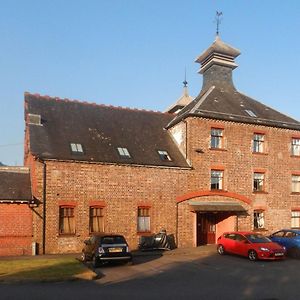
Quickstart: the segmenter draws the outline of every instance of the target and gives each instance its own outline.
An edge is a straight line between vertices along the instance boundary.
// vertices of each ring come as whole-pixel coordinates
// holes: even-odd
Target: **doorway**
[[[198,211],[197,216],[197,245],[198,246],[210,244],[215,244],[216,240],[216,214],[214,213],[199,213]]]

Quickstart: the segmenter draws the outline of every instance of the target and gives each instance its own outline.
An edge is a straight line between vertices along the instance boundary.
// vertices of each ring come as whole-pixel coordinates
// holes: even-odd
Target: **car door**
[[[284,239],[285,231],[281,230],[281,231],[276,232],[271,235],[270,238],[272,241],[285,246],[284,243],[285,242]]]
[[[284,235],[281,240],[282,244],[283,245],[288,249],[295,247],[295,241],[296,233],[295,233],[291,231],[286,231]]]
[[[226,251],[228,252],[235,253],[235,244],[236,234],[232,233],[230,233],[223,236],[225,237],[225,241],[224,246]]]
[[[236,234],[235,247],[235,253],[243,256],[247,256],[248,254],[249,245],[249,241],[246,238],[246,237],[240,234]]]

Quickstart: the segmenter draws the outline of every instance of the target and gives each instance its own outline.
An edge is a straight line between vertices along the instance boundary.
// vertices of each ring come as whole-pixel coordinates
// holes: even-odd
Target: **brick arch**
[[[214,191],[208,190],[206,191],[196,191],[185,194],[176,198],[177,203],[180,203],[193,198],[207,196],[220,196],[232,198],[236,199],[245,203],[249,205],[250,203],[251,205],[251,200],[248,198],[244,196],[233,192],[225,191]]]

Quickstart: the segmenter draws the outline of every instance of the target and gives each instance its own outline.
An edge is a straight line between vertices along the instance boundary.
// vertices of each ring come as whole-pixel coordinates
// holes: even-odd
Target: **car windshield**
[[[253,243],[270,243],[271,241],[270,239],[260,234],[247,234],[249,235],[245,235],[248,240]]]
[[[101,239],[101,243],[106,244],[122,244],[126,243],[126,242],[123,236],[106,236]]]

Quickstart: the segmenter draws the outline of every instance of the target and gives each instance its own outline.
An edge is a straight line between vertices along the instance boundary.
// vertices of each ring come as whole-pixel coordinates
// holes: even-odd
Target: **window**
[[[300,193],[300,175],[292,175],[292,192],[295,193]]]
[[[292,145],[291,149],[292,155],[296,156],[300,156],[300,138],[292,138]]]
[[[62,234],[75,234],[75,222],[74,211],[74,207],[65,207],[61,206],[60,208],[59,206],[59,233]]]
[[[83,148],[81,144],[77,143],[70,143],[71,149],[72,152],[75,153],[83,153]]]
[[[300,211],[292,211],[291,214],[291,227],[294,228],[300,228]]]
[[[253,191],[256,192],[260,192],[264,191],[264,180],[265,174],[263,173],[254,173],[253,182]]]
[[[89,216],[89,229],[90,233],[100,232],[104,232],[104,208],[102,207],[90,207]]]
[[[263,153],[264,151],[264,141],[265,137],[264,134],[257,134],[255,133],[253,137],[253,152],[258,153]]]
[[[150,208],[140,207],[138,209],[138,224],[137,228],[138,232],[150,232]]]
[[[219,170],[211,170],[211,190],[222,190],[223,188],[223,171]]]
[[[251,117],[257,117],[257,115],[251,110],[245,110],[246,113]]]
[[[218,149],[223,148],[223,129],[211,128],[211,143],[210,147],[213,148]]]
[[[170,161],[172,160],[167,151],[162,150],[158,150],[158,154],[159,154],[161,160],[166,161]]]
[[[254,211],[254,229],[260,229],[264,228],[264,212],[262,211]]]
[[[131,158],[131,156],[127,148],[119,147],[117,149],[119,154],[121,158]]]

